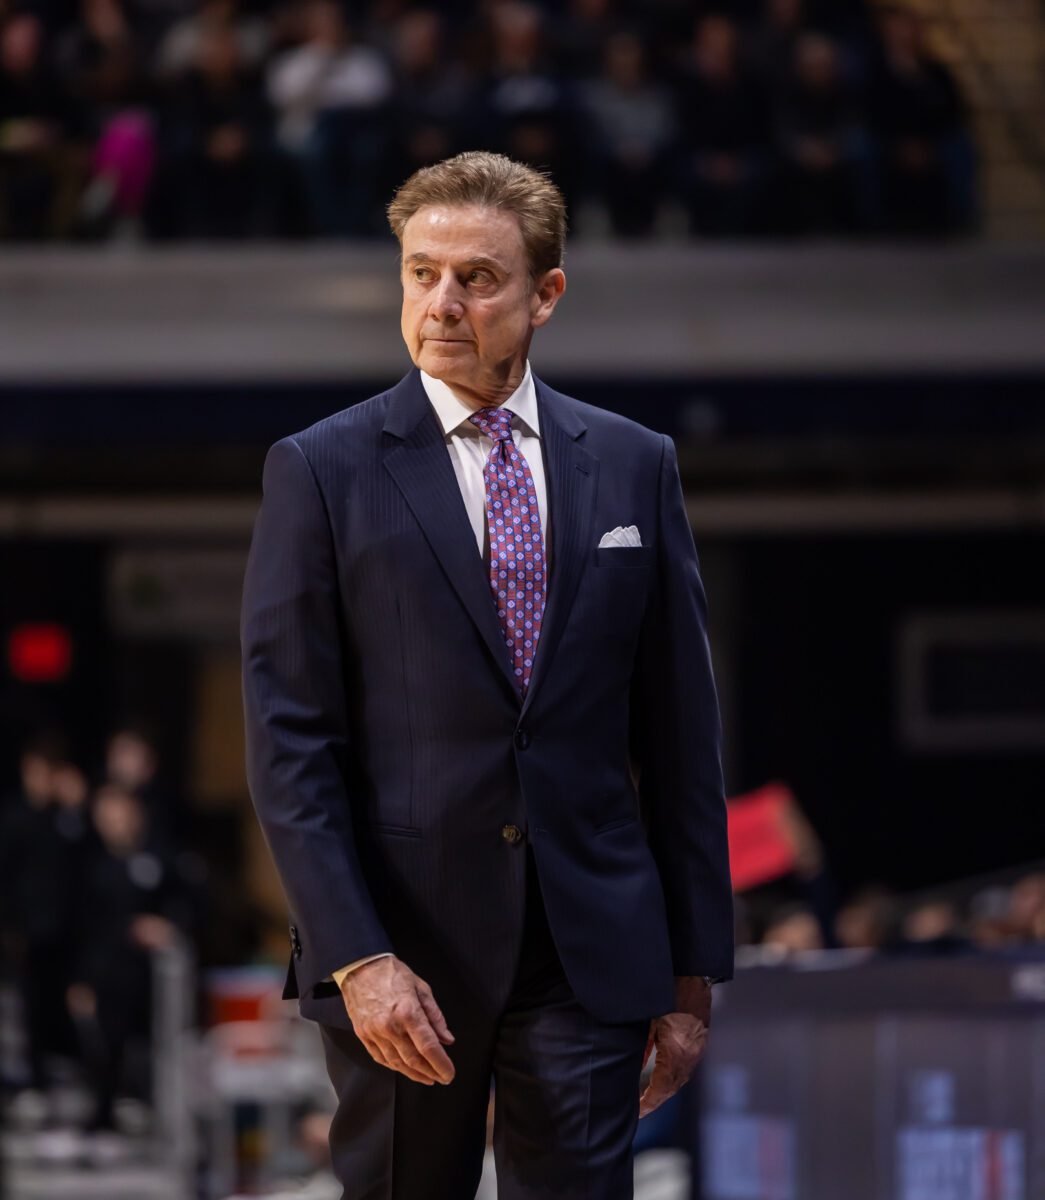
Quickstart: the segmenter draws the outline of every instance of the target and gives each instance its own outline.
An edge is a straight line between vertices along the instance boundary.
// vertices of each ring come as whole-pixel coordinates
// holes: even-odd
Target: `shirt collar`
[[[425,390],[439,420],[445,437],[458,428],[475,410],[459,398],[446,383],[431,376],[421,369],[420,377]],[[533,436],[539,436],[538,409],[535,388],[529,362],[527,361],[524,376],[517,388],[500,406],[511,411]],[[471,422],[469,428],[479,432]]]

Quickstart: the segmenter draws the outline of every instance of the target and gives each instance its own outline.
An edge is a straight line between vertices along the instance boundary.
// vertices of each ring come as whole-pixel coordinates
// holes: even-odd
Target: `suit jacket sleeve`
[[[334,969],[360,957],[393,950],[373,905],[358,858],[351,817],[352,798],[346,785],[350,744],[345,682],[344,636],[333,537],[322,495],[309,462],[293,437],[272,445],[264,466],[262,503],[256,520],[244,582],[241,633],[247,776],[252,800],[296,922],[300,949],[295,946],[298,994],[303,996]]]
[[[724,789],[721,761],[721,724],[707,633],[707,607],[694,541],[686,512],[673,441],[665,436],[659,476],[659,522],[656,579],[643,623],[631,693],[630,747],[648,840],[662,879],[675,974],[733,978],[734,952],[733,900],[729,866]]]

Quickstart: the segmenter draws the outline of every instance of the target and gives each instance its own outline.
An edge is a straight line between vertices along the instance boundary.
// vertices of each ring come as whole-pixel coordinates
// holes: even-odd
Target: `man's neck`
[[[503,384],[490,388],[472,388],[458,381],[440,380],[462,404],[475,411],[484,408],[499,407],[515,393],[525,380],[528,368],[528,362],[525,358],[520,366],[513,366]]]

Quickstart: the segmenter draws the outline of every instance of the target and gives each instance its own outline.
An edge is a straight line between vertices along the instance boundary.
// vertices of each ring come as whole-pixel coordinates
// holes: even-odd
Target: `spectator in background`
[[[269,68],[267,83],[269,97],[278,112],[278,141],[298,164],[308,192],[315,230],[321,234],[339,236],[367,236],[380,228],[380,167],[387,159],[393,80],[389,67],[377,50],[355,39],[345,21],[341,7],[333,0],[311,0],[304,12],[303,43],[278,55]]]
[[[149,824],[156,836],[172,843],[183,842],[185,834],[185,815],[176,795],[163,776],[159,753],[153,732],[146,724],[126,723],[116,728],[107,738],[104,750],[103,781],[117,785],[138,795],[145,804]]]
[[[393,131],[390,144],[387,191],[392,189],[419,168],[462,150],[462,130],[472,83],[462,64],[449,55],[443,39],[442,17],[433,9],[419,9],[406,13],[396,26],[393,47],[395,77]]]
[[[172,26],[190,14],[197,8],[202,0],[126,0],[128,15],[137,34],[143,53],[152,65],[163,39]],[[56,0],[60,3],[68,3],[70,0]]]
[[[490,58],[471,130],[473,143],[505,154],[513,159],[541,169],[550,170],[567,203],[568,211],[575,216],[578,183],[574,103],[568,84],[554,69],[545,43],[542,13],[536,6],[509,0],[494,4],[490,11]]]
[[[52,775],[51,786],[53,801],[53,823],[57,835],[70,847],[73,861],[77,858],[81,848],[85,843],[89,825],[87,807],[89,786],[84,772],[77,765],[63,760],[55,768]]]
[[[27,1044],[30,1088],[42,1092],[49,1086],[47,1059],[51,1055],[75,1056],[76,1047],[64,1000],[73,948],[73,916],[82,902],[80,886],[88,839],[88,825],[84,808],[88,789],[82,771],[64,759],[64,751],[54,738],[27,746],[20,758],[20,791],[4,809],[0,840],[0,895],[2,899],[4,943],[19,990]]]
[[[777,90],[785,83],[794,60],[795,49],[800,36],[808,30],[808,0],[765,0],[764,10],[761,19],[752,28],[747,40],[747,56],[752,71],[772,89]]]
[[[140,104],[147,96],[144,64],[122,0],[81,0],[77,21],[68,28],[57,44],[55,55],[57,73],[76,115],[78,130],[83,130],[93,139],[98,136],[108,117],[129,105]]]
[[[1045,941],[1045,872],[1036,872],[1020,878],[1013,886],[1010,898],[1009,915],[1013,925],[1025,941]]]
[[[614,234],[624,237],[647,236],[651,232],[663,198],[675,129],[670,97],[664,88],[650,80],[645,47],[636,33],[619,32],[607,41],[602,75],[582,86],[581,98],[589,135],[586,139],[598,191],[604,197]]]
[[[722,15],[702,17],[696,24],[691,50],[678,83],[678,109],[682,132],[682,160],[681,183],[692,233],[707,236],[741,235],[752,232],[756,226],[758,203],[767,171],[769,144],[768,112],[764,90],[745,69],[741,60],[737,25]]]
[[[866,219],[867,206],[860,203],[861,164],[867,161],[866,145],[854,96],[845,77],[837,44],[824,33],[806,32],[795,38],[789,68],[782,79],[780,97],[776,107],[778,142],[781,171],[778,218],[784,231],[807,234],[852,234]]]
[[[841,907],[834,922],[836,938],[839,946],[849,949],[885,950],[894,940],[898,915],[895,895],[890,889],[878,886],[870,886],[860,890]]]
[[[63,221],[59,206],[64,183],[68,185],[70,164],[66,136],[69,113],[57,80],[48,65],[45,53],[43,25],[38,17],[26,11],[8,16],[0,25],[0,239],[39,241],[49,235],[68,231],[68,220]]]
[[[903,915],[900,925],[900,943],[892,948],[894,952],[914,950],[918,952],[928,951],[945,953],[966,949],[971,945],[964,927],[964,921],[955,902],[943,897],[919,901]]]
[[[782,957],[789,957],[795,954],[824,949],[820,924],[813,912],[802,904],[784,905],[773,917],[765,929],[761,944],[777,953]]]
[[[1009,888],[997,886],[983,890],[974,897],[971,907],[970,934],[976,945],[982,947],[998,947],[1045,941],[1045,872],[1034,872],[1019,879]]]
[[[79,19],[59,42],[55,58],[75,117],[76,140],[86,149],[86,161],[83,165],[87,185],[80,202],[80,232],[102,237],[120,223],[124,233],[135,233],[146,202],[155,163],[154,125],[146,104],[149,99],[149,86],[137,41],[121,0],[81,0]]]
[[[98,840],[84,867],[72,965],[73,979],[66,993],[68,1005],[81,1030],[83,1053],[97,1104],[88,1126],[93,1130],[114,1128],[114,1102],[123,1089],[143,1100],[149,1099],[148,1040],[152,1008],[150,954],[173,945],[179,927],[187,930],[192,918],[187,886],[179,874],[171,848],[151,833],[144,804],[133,792],[113,783],[100,787],[93,800],[92,817]]]
[[[568,0],[564,10],[555,21],[552,39],[555,49],[556,70],[567,78],[585,79],[597,75],[603,66],[605,42],[614,25],[614,6],[611,0]]]
[[[148,721],[134,720],[115,729],[105,743],[103,782],[133,793],[143,804],[150,839],[173,856],[178,875],[202,904],[207,881],[207,867],[195,846],[189,811],[182,796],[165,776],[154,732]],[[194,913],[194,934],[198,937],[205,929],[203,908]]]
[[[105,753],[105,774],[106,780],[143,795],[155,787],[157,779],[159,763],[157,751],[150,737],[143,731],[131,726],[124,726],[112,733],[106,742]]]
[[[162,80],[169,80],[194,69],[199,61],[203,42],[211,30],[231,30],[237,43],[240,59],[246,69],[255,73],[262,69],[270,44],[270,24],[260,15],[242,12],[239,0],[202,0],[197,9],[174,23],[166,33],[157,51],[155,62],[157,75]]]
[[[928,51],[921,22],[913,12],[891,5],[883,7],[879,19],[879,43],[870,72],[870,113],[880,158],[885,227],[888,232],[932,235],[968,231],[973,221],[973,153],[966,129],[966,119],[961,95],[948,68]]]
[[[175,227],[187,237],[232,239],[273,234],[274,230],[275,175],[270,138],[270,113],[259,84],[242,60],[239,39],[231,26],[211,26],[201,35],[195,67],[182,75],[168,90],[163,121],[166,190]]]

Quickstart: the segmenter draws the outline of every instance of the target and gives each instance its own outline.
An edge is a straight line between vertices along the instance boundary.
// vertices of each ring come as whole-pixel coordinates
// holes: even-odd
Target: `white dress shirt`
[[[480,555],[488,562],[488,534],[484,469],[493,447],[493,440],[467,418],[476,408],[458,397],[449,385],[421,371],[420,378],[440,424]],[[535,487],[546,562],[550,569],[549,538],[550,525],[546,480],[541,446],[536,392],[528,361],[524,376],[518,387],[500,406],[513,412],[512,425],[513,441],[528,463]],[[376,954],[361,958],[331,973],[340,988],[346,975],[355,968],[387,954]]]

